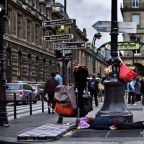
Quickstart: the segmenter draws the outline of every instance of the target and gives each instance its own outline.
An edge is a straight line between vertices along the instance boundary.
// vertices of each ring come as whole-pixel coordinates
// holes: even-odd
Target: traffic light
[[[7,0],[0,0],[0,18],[7,14],[7,7],[8,3]]]
[[[98,39],[100,39],[102,35],[100,33],[96,33],[98,34],[95,34],[95,38]]]

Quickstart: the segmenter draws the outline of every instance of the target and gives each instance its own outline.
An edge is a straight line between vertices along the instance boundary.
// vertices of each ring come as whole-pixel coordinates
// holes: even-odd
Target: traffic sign
[[[134,42],[119,42],[118,45],[118,50],[121,51],[127,51],[136,50],[140,49],[141,46],[140,43]],[[107,50],[111,50],[111,44],[108,44],[107,46]]]
[[[64,50],[65,58],[66,59],[71,59],[72,57],[72,50]],[[62,56],[63,50],[56,50],[56,59],[58,60],[62,60]]]
[[[72,24],[74,19],[61,19],[57,20],[45,21],[42,22],[42,26],[48,26],[61,25]]]
[[[118,22],[118,32],[121,33],[136,33],[137,24],[134,22]],[[96,22],[96,23],[92,25],[93,28],[99,32],[111,32],[111,21],[100,21]]]
[[[66,34],[64,35],[55,35],[47,36],[43,36],[42,39],[44,41],[52,41],[65,40],[69,40],[73,39],[73,34]]]
[[[86,48],[86,43],[84,42],[64,42],[60,43],[54,43],[53,45],[53,49],[77,49]]]

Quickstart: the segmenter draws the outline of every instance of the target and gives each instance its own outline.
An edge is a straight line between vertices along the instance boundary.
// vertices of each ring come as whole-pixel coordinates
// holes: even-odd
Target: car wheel
[[[28,98],[26,97],[25,101],[22,103],[26,105],[28,104]]]

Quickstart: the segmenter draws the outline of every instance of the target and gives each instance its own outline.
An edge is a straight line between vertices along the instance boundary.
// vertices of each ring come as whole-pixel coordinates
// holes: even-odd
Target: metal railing
[[[131,3],[123,3],[122,5],[121,3],[121,8],[143,8],[144,10],[144,3],[139,3],[136,5],[135,3],[135,5]]]
[[[13,97],[14,95],[14,119],[18,118],[17,117],[17,104],[16,97],[16,93],[14,93]],[[31,116],[32,114],[32,109],[33,111],[32,106],[32,98],[30,94],[29,101],[29,111]],[[41,100],[42,104],[42,113],[44,113],[44,100],[42,96]]]

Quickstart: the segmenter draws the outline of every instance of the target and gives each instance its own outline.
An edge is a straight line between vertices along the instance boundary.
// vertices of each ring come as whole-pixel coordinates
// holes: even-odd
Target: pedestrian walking
[[[46,82],[44,87],[43,96],[46,97],[48,104],[48,113],[51,114],[51,107],[52,109],[52,114],[56,113],[54,111],[55,107],[55,103],[54,98],[55,89],[58,84],[57,80],[55,78],[55,74],[56,76],[55,72],[52,72],[51,74],[51,78],[49,78]],[[47,97],[45,96],[48,95]]]
[[[128,104],[134,104],[135,102],[135,85],[136,81],[134,80],[132,81],[127,84],[128,96]]]
[[[91,97],[93,98],[94,97],[95,101],[95,105],[97,108],[98,104],[98,100],[97,98],[98,90],[98,86],[99,82],[96,78],[95,75],[93,75],[91,80],[90,80],[88,84],[88,88],[90,92]]]
[[[56,75],[55,78],[60,86],[61,84],[62,86],[62,76],[61,78],[60,74],[58,70],[55,71]]]
[[[139,80],[141,84],[141,89],[142,101],[142,105],[144,105],[144,80],[143,76],[139,76]]]
[[[141,102],[141,82],[139,81],[139,77],[136,78],[135,91],[136,101]]]

